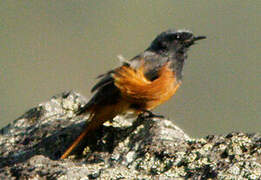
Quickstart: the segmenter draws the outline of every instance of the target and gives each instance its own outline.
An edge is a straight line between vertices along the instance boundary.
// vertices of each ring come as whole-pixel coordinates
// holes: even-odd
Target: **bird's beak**
[[[196,36],[198,37],[194,37],[193,40],[194,41],[203,40],[201,39],[206,39],[206,36]]]
[[[194,42],[200,40],[205,39],[206,39],[206,36],[198,36],[196,37],[192,37],[192,39],[188,39],[190,40],[185,41],[185,46],[188,47],[189,47],[193,45],[198,44]]]

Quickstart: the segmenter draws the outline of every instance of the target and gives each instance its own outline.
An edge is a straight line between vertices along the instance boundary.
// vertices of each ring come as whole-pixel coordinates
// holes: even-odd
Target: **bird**
[[[187,58],[187,52],[192,45],[196,44],[196,41],[206,39],[206,36],[195,36],[191,31],[183,29],[179,30],[170,29],[159,33],[146,50],[129,60],[124,60],[121,65],[97,77],[101,79],[95,84],[91,90],[94,94],[90,100],[75,114],[80,115],[89,114],[88,123],[76,140],[71,145],[62,155],[60,159],[66,159],[77,146],[87,135],[96,130],[107,121],[112,121],[113,118],[124,113],[130,112],[138,116],[147,113],[151,116],[157,116],[151,112],[156,107],[167,101],[174,95],[181,84],[183,75],[182,72],[185,61]]]

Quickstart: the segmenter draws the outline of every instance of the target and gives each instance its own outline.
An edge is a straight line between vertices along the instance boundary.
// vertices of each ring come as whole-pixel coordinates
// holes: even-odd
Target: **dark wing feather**
[[[147,79],[151,81],[152,81],[158,78],[159,74],[158,75],[159,71],[164,64],[168,61],[168,57],[167,56],[165,57],[161,56],[158,54],[154,52],[148,51],[146,51],[142,53],[130,60],[130,66],[135,69],[139,69],[141,67],[139,66],[144,66],[144,74]]]
[[[111,70],[104,74],[99,75],[97,78],[101,78],[99,82],[98,80],[98,83],[97,83],[92,87],[91,92],[93,92],[107,85],[108,84],[113,83],[114,81],[112,75],[114,72],[115,74],[115,69],[113,70]],[[123,62],[123,66],[130,66],[129,62]]]
[[[101,88],[106,85],[113,82],[113,78],[111,77],[111,73],[114,71],[110,71],[110,72],[101,76],[99,76],[99,78],[101,77],[103,78],[99,80],[101,81],[97,81],[99,82],[97,83],[92,87],[91,92],[93,92],[100,88]]]
[[[92,98],[90,99],[88,103],[81,108],[80,109],[77,114],[81,114],[90,111],[95,105],[99,105],[103,106],[104,105],[116,103],[119,98],[119,96],[121,96],[120,90],[115,86],[114,81],[113,75],[117,70],[118,68],[115,69],[110,71],[106,73],[99,76],[98,77],[98,78],[102,78],[92,87],[91,92],[97,91],[96,92]],[[147,54],[141,53],[141,54],[133,58],[129,61],[127,62],[123,62],[123,66],[129,66],[134,69],[138,69],[143,65],[144,65],[145,75],[147,79],[151,81],[157,78],[158,76],[158,65],[159,67],[163,64],[159,61],[158,56],[155,60],[155,54],[151,53]],[[144,62],[145,59],[145,64]]]
[[[92,111],[92,108],[94,108],[94,110],[97,104],[100,107],[106,106],[107,105],[114,104],[118,101],[120,94],[120,92],[118,88],[114,85],[114,81],[109,81],[108,83],[103,85],[104,86],[99,87],[97,91],[94,95],[88,102],[87,104],[80,108],[76,114],[78,115]]]

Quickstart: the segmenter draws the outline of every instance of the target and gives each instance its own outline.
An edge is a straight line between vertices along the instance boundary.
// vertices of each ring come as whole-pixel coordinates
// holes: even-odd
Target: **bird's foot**
[[[155,118],[153,117],[158,118],[163,118],[161,119],[166,118],[162,115],[154,114],[154,113],[148,110],[144,110],[142,114],[141,115],[142,117],[147,118]]]

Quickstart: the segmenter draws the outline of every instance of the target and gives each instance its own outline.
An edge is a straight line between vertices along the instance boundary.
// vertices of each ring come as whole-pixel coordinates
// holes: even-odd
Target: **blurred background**
[[[170,28],[192,30],[195,35],[206,35],[208,39],[191,48],[184,70],[183,84],[174,97],[169,101],[155,110],[156,113],[163,114],[190,135],[196,137],[201,137],[211,134],[221,134],[233,131],[256,132],[261,132],[261,62],[260,57],[261,34],[261,1],[232,0],[228,1],[222,0],[189,0],[185,1],[171,0],[160,1],[116,0],[99,1],[89,0],[25,1],[17,1],[9,0],[0,2],[0,128],[16,118],[32,107],[49,99],[54,95],[67,90],[75,90],[87,97],[91,95],[90,90],[96,81],[96,76],[120,64],[116,56],[121,53],[125,58],[131,58],[145,49],[155,37],[159,33]]]

